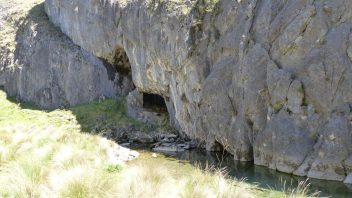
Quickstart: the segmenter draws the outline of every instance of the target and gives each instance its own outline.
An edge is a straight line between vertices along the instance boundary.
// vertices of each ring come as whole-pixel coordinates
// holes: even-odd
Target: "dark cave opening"
[[[167,113],[167,107],[164,99],[162,96],[155,94],[143,93],[143,108],[160,113]]]
[[[105,59],[101,58],[103,62],[105,67],[106,67],[109,80],[114,81],[115,84],[117,89],[118,95],[125,96],[127,96],[131,91],[135,89],[135,85],[133,84],[132,75],[131,65],[128,57],[126,51],[122,48],[118,48],[114,50],[113,55],[109,58]]]
[[[112,53],[114,54],[111,58],[103,59],[105,58],[100,58],[101,61],[103,61],[104,65],[106,68],[108,72],[109,79],[113,81],[115,80],[116,76],[117,73],[124,78],[128,78],[131,79],[132,77],[131,65],[129,61],[129,59],[124,49],[120,48],[118,48]]]
[[[222,154],[227,153],[226,150],[222,144],[216,140],[211,144],[210,143],[210,147],[207,149],[210,151],[221,152],[224,153]]]
[[[124,76],[130,76],[131,74],[131,67],[128,56],[127,55],[124,49],[120,48],[119,48],[117,49],[116,49],[114,54],[115,54],[112,61],[115,69],[118,73]]]

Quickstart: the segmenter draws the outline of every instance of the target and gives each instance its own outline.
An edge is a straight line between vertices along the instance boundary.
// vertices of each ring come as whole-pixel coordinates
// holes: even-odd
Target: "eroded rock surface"
[[[234,155],[235,159],[245,161],[254,160],[255,164],[262,165],[285,172],[318,178],[343,181],[351,172],[348,159],[351,154],[352,53],[352,1],[346,0],[284,0],[229,0],[215,1],[199,0],[181,1],[63,0],[45,0],[45,8],[49,17],[73,42],[100,59],[125,71],[116,60],[121,51],[125,52],[129,60],[133,82],[140,92],[157,94],[168,99],[167,104],[172,123],[191,137],[206,142],[207,148],[211,149],[218,144]],[[98,85],[104,90],[111,85],[102,83]],[[84,82],[97,80],[93,75]],[[90,66],[77,62],[86,70]],[[67,60],[67,64],[74,62],[72,58]],[[83,54],[83,50],[75,51],[79,54]],[[61,59],[63,55],[56,57]]]
[[[9,2],[8,7],[3,2],[1,5],[1,21],[4,25],[4,30],[8,31],[9,36],[4,33],[2,35],[4,39],[1,44],[0,67],[0,86],[4,86],[9,95],[15,97],[17,100],[31,102],[43,108],[54,108],[75,105],[101,98],[113,98],[119,95],[127,94],[129,90],[133,89],[133,83],[125,77],[117,72],[113,65],[106,63],[82,48],[76,45],[56,27],[50,22],[44,11],[44,5],[37,0],[30,0],[27,5],[32,7],[28,10],[20,11],[11,7],[26,7],[21,5],[22,2]],[[28,13],[24,18],[17,16],[18,12]]]
[[[77,44],[98,57],[111,61],[116,49],[121,48],[125,50],[131,64],[133,81],[139,91],[157,94],[169,99],[174,111],[168,111],[176,120],[178,126],[190,136],[206,142],[209,149],[219,143],[238,160],[254,160],[256,164],[262,165],[285,172],[332,180],[343,180],[348,173],[344,163],[351,153],[351,116],[350,105],[352,101],[352,71],[351,56],[352,2],[345,0],[334,1],[292,0],[282,1],[277,0],[259,1],[255,0],[193,1],[184,2],[170,1],[118,1],[78,0],[70,1],[46,0],[46,10],[52,21]],[[343,111],[339,107],[344,104]]]

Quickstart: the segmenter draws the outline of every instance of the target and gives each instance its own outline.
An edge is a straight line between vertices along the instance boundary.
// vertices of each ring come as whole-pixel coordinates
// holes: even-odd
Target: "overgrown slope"
[[[100,137],[81,132],[81,127],[72,111],[68,110],[57,110],[49,112],[34,109],[29,105],[22,106],[8,100],[4,92],[0,90],[0,195],[7,197],[54,197],[60,195],[63,197],[67,194],[73,197],[79,196],[106,197],[111,194],[117,178],[117,174],[122,164],[127,160],[133,157],[134,153],[117,145],[117,144]]]

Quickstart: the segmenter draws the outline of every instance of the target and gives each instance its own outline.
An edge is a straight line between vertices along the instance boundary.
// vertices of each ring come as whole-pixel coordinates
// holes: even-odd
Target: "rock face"
[[[110,64],[108,64],[94,56],[90,53],[76,45],[66,36],[59,31],[48,19],[44,11],[44,5],[40,4],[33,7],[23,21],[19,20],[20,24],[15,36],[16,48],[11,54],[2,53],[1,69],[0,74],[0,85],[3,85],[8,94],[15,97],[19,100],[32,102],[37,105],[44,108],[54,108],[62,106],[70,106],[75,105],[96,99],[108,97],[112,98],[124,93],[132,83],[124,82],[123,80]],[[4,16],[3,22],[12,15],[11,10],[5,10],[6,8],[2,11]],[[123,84],[128,86],[121,87]]]
[[[79,46],[114,65],[114,57],[117,50],[124,49],[130,61],[134,85],[142,92],[158,94],[168,99],[173,108],[169,112],[178,126],[190,136],[205,141],[209,150],[219,143],[233,155],[236,160],[254,160],[255,164],[267,166],[280,171],[324,179],[343,180],[350,171],[343,162],[350,156],[352,147],[351,130],[352,76],[352,33],[352,2],[348,1],[277,0],[259,1],[254,0],[194,1],[179,3],[171,1],[116,1],[80,0],[70,1],[46,0],[46,10],[51,20]]]
[[[51,21],[61,29],[72,41],[83,49],[76,47],[70,51],[50,39],[39,41],[34,40],[23,42],[24,47],[34,43],[47,43],[41,48],[35,46],[34,60],[24,59],[28,64],[42,68],[30,71],[49,73],[59,66],[71,67],[80,78],[69,85],[93,83],[98,94],[77,96],[69,90],[60,95],[60,89],[50,89],[51,95],[41,90],[43,102],[61,96],[85,99],[105,93],[114,94],[112,82],[107,80],[103,65],[110,65],[117,70],[124,80],[119,80],[120,85],[127,85],[124,94],[134,87],[128,81],[128,76],[132,75],[134,85],[140,92],[157,94],[165,98],[172,123],[191,137],[206,142],[208,150],[214,150],[219,144],[233,155],[236,160],[249,161],[285,172],[317,178],[342,181],[352,173],[350,160],[352,152],[351,126],[352,110],[352,0],[317,0],[224,0],[220,1],[202,0],[179,1],[65,0],[45,0],[45,9]],[[24,99],[34,101],[38,99],[23,93],[18,79],[10,90],[16,90]],[[19,79],[26,79],[33,74],[23,71]],[[54,44],[57,51],[49,51]],[[53,84],[49,87],[66,87]],[[32,87],[38,87],[37,83],[33,83]],[[60,73],[68,68],[61,68]],[[60,80],[53,81],[65,83]],[[43,84],[48,84],[35,79]]]

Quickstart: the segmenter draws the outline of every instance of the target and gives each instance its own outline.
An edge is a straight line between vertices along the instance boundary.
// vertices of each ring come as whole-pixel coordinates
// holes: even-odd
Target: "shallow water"
[[[234,161],[231,155],[225,156],[223,160],[221,158],[222,154],[211,153],[197,150],[185,152],[181,153],[173,154],[168,155],[181,160],[186,160],[193,164],[195,163],[202,164],[203,166],[207,163],[218,167],[226,167],[227,171],[229,171],[229,175],[239,179],[245,178],[247,183],[253,183],[258,185],[263,188],[268,188],[281,191],[284,187],[283,183],[286,182],[286,190],[288,186],[296,187],[300,181],[304,181],[307,179],[304,177],[300,177],[275,171],[267,168],[268,167],[257,166],[250,162],[244,162]],[[309,179],[310,186],[309,190],[313,193],[314,192],[320,191],[320,196],[325,196],[347,198],[352,198],[352,188],[350,189],[344,184],[341,182],[327,181],[325,180]]]
[[[244,162],[234,161],[231,155],[219,153],[207,152],[200,150],[193,150],[189,151],[176,153],[162,153],[168,157],[176,159],[181,163],[187,163],[204,166],[209,165],[219,168],[226,168],[230,176],[239,179],[245,179],[245,182],[258,185],[259,187],[281,191],[285,189],[297,187],[298,183],[307,179],[308,178],[291,175],[279,172],[260,166],[253,165],[253,162]],[[309,179],[310,186],[309,189],[311,193],[319,191],[320,193],[320,197],[352,198],[352,187],[349,189],[346,185],[341,182],[327,181],[325,180]],[[140,148],[136,150],[141,150]]]

